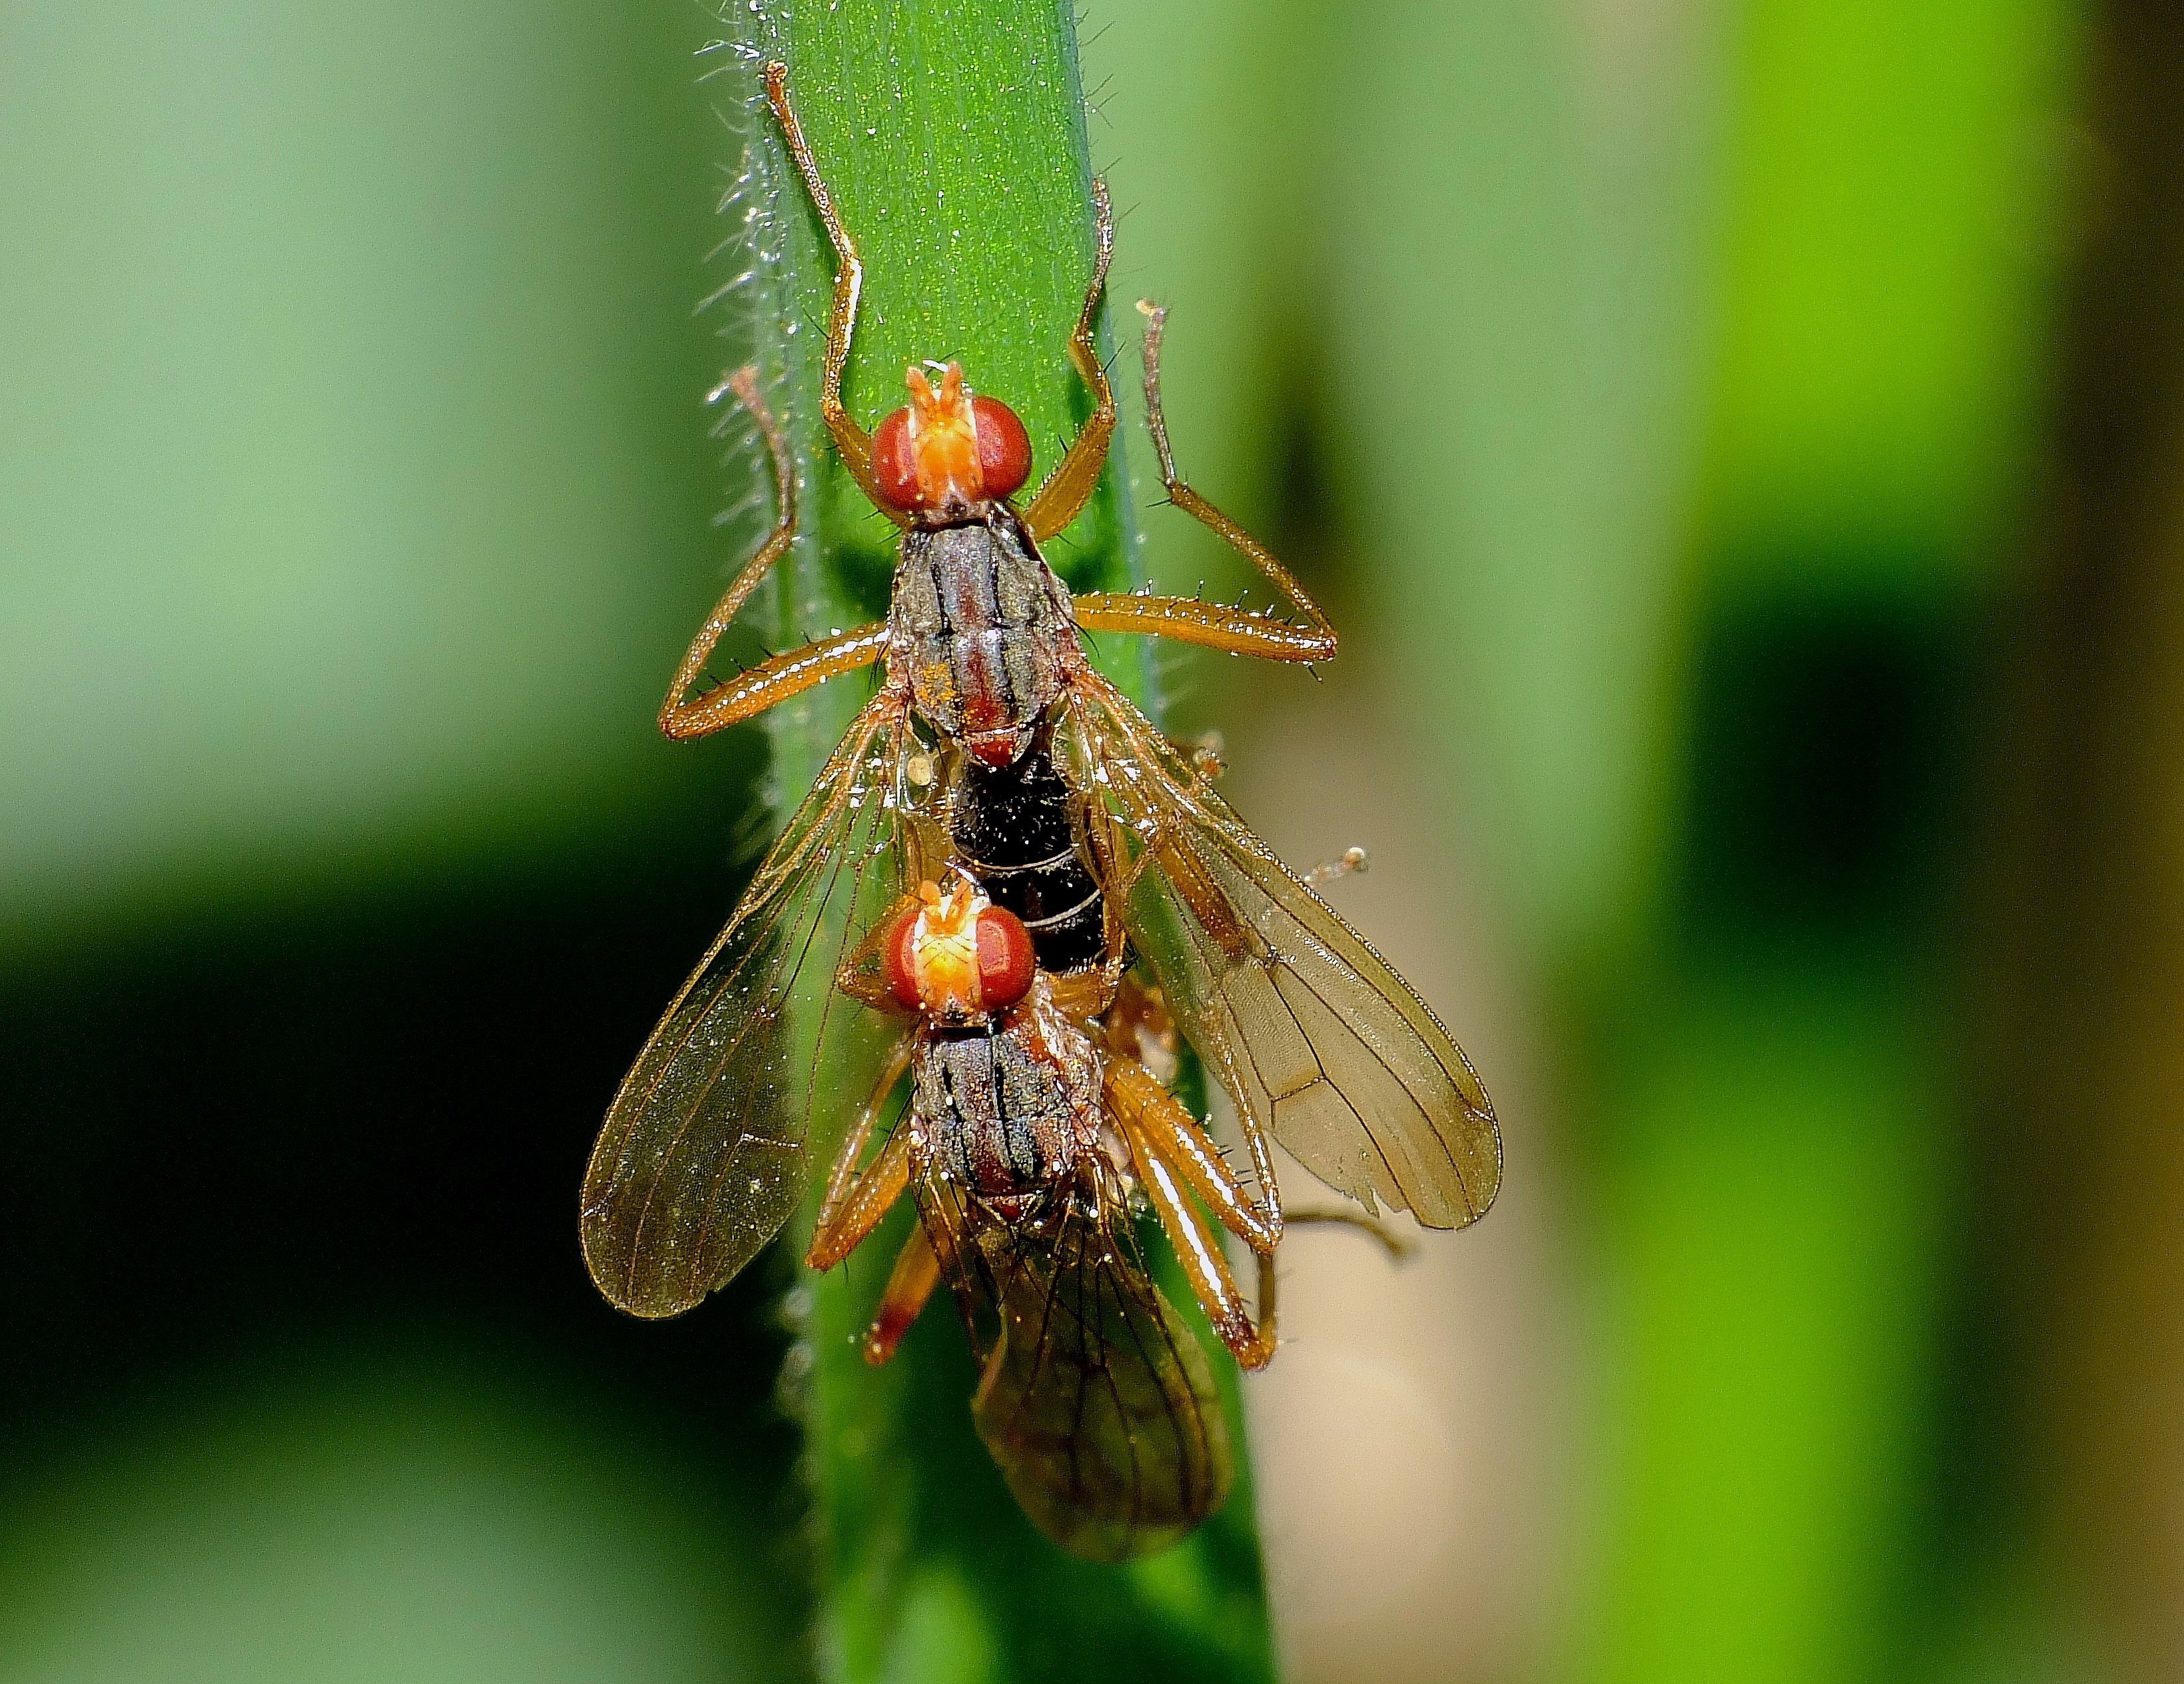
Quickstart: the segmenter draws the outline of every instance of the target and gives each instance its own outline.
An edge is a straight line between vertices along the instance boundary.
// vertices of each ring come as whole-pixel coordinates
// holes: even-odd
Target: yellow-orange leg
[[[780,427],[757,391],[755,370],[745,366],[733,375],[728,384],[752,416],[766,441],[774,472],[777,514],[771,532],[716,604],[680,664],[658,717],[661,731],[677,741],[699,736],[746,720],[828,678],[872,664],[884,656],[886,627],[878,624],[833,636],[767,659],[699,697],[685,697],[736,615],[786,551],[793,535],[797,514],[793,465]]]
[[[1104,178],[1095,176],[1093,184],[1095,208],[1095,258],[1084,305],[1067,349],[1069,359],[1093,397],[1094,407],[1075,440],[1023,510],[1023,520],[1037,542],[1044,542],[1065,530],[1081,512],[1095,490],[1105,466],[1117,416],[1112,392],[1094,337],[1095,320],[1112,253],[1113,233],[1111,204]]]
[[[1164,1087],[1174,1079],[1179,1059],[1180,1038],[1160,989],[1135,977],[1125,977],[1116,992],[1112,1004],[1097,1015],[1096,1027],[1110,1055],[1134,1061]]]
[[[872,1232],[907,1187],[911,1164],[911,1132],[907,1127],[897,1130],[870,1167],[860,1172],[858,1165],[897,1083],[908,1069],[913,1053],[913,1042],[907,1036],[891,1055],[834,1161],[806,1259],[807,1266],[823,1272],[844,1259]]]
[[[1078,971],[1043,974],[1051,1005],[1065,1018],[1081,1025],[1091,1025],[1102,1018],[1117,998],[1128,957],[1118,936],[1111,931],[1106,959],[1097,964]]]
[[[1189,598],[1135,594],[1089,593],[1076,599],[1076,620],[1085,630],[1156,635],[1228,652],[1305,664],[1332,659],[1339,642],[1331,621],[1282,564],[1233,520],[1201,497],[1176,475],[1160,393],[1160,367],[1167,310],[1141,300],[1139,308],[1148,319],[1143,343],[1146,416],[1165,491],[1173,504],[1199,520],[1253,564],[1296,609],[1304,624],[1294,625],[1261,612]]]
[[[872,465],[870,436],[845,409],[841,393],[861,298],[863,273],[861,258],[841,220],[804,134],[788,92],[786,64],[776,60],[766,64],[765,76],[768,99],[792,157],[836,254],[837,270],[822,365],[822,413],[843,463],[865,495],[900,525],[907,519],[880,501]]]
[[[892,1358],[904,1336],[922,1311],[941,1277],[939,1259],[921,1221],[899,1253],[881,1300],[866,1331],[863,1349],[864,1359],[874,1365],[883,1364]]]
[[[1261,1303],[1256,1324],[1223,1257],[1218,1233],[1190,1203],[1171,1165],[1134,1139],[1134,1156],[1139,1159],[1139,1178],[1195,1294],[1216,1331],[1244,1369],[1261,1369],[1270,1360],[1277,1344],[1271,1290],[1273,1253],[1258,1253]]]
[[[1244,1315],[1240,1303],[1233,1311],[1245,1341],[1243,1346],[1223,1334],[1242,1367],[1254,1370],[1264,1366],[1277,1348],[1277,1262],[1273,1248],[1255,1251],[1256,1266],[1256,1323]],[[1394,1260],[1401,1261],[1410,1254],[1411,1245],[1381,1223],[1363,1214],[1334,1210],[1286,1213],[1284,1226],[1300,1224],[1337,1224],[1358,1229],[1379,1241]],[[1216,1277],[1217,1286],[1225,1285],[1229,1303],[1234,1303],[1234,1283],[1223,1269]],[[1206,1234],[1201,1222],[1199,1231],[1213,1248],[1212,1256],[1216,1264],[1223,1263],[1216,1237]],[[1201,1302],[1212,1320],[1216,1314],[1213,1303],[1201,1294]]]
[[[911,1165],[911,1133],[906,1128],[893,1135],[870,1166],[853,1180],[832,1220],[816,1227],[806,1259],[807,1266],[822,1272],[833,1268],[872,1234],[908,1187]]]
[[[671,739],[682,740],[700,736],[751,718],[822,681],[877,663],[885,656],[889,641],[886,626],[877,624],[850,632],[838,634],[760,663],[697,699],[662,710],[661,728]],[[720,634],[709,625],[707,643]]]
[[[1391,1260],[1400,1262],[1407,1259],[1416,1248],[1412,1241],[1395,1231],[1387,1223],[1377,1216],[1362,1211],[1342,1209],[1285,1210],[1284,1229],[1301,1225],[1343,1226],[1365,1234],[1380,1245]]]
[[[1256,1370],[1270,1359],[1276,1345],[1273,1259],[1283,1227],[1278,1197],[1270,1181],[1263,1186],[1264,1203],[1251,1201],[1195,1119],[1146,1071],[1129,1060],[1117,1059],[1107,1065],[1106,1088],[1111,1108],[1130,1148],[1134,1165],[1194,1292],[1217,1333],[1245,1368]],[[1191,1193],[1202,1202],[1218,1223],[1249,1244],[1259,1259],[1256,1324],[1234,1281],[1216,1231],[1190,1201]]]
[[[1271,1250],[1280,1240],[1284,1224],[1278,1194],[1271,1184],[1262,1187],[1261,1200],[1252,1200],[1200,1123],[1179,1101],[1136,1061],[1117,1058],[1108,1060],[1104,1076],[1111,1107],[1134,1145],[1139,1142],[1177,1173],[1223,1225],[1256,1250]]]

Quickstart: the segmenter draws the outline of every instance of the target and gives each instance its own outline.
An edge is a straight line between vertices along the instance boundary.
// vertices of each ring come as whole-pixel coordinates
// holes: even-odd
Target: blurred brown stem
[[[2093,12],[2086,86],[2086,216],[2064,300],[2046,503],[2016,654],[2008,814],[1997,922],[2004,930],[1987,1176],[1971,1217],[1999,1276],[2017,1347],[2004,1356],[2025,1453],[2023,1502],[2034,1556],[2020,1566],[2064,1600],[2048,1613],[2092,1635],[2119,1677],[2184,1677],[2184,11],[2171,0],[2113,0]]]

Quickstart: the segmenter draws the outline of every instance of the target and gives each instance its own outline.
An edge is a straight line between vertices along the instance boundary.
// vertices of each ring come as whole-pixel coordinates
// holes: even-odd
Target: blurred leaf
[[[1575,36],[1562,11],[1465,3],[1373,12],[1323,78],[1316,97],[1336,118],[1325,138],[1326,185],[1336,214],[1329,398],[1336,468],[1365,566],[1386,586],[1370,635],[1385,639],[1417,719],[1412,744],[1448,820],[1482,842],[1517,930],[1564,962],[1630,928],[1658,843],[1659,764],[1674,627],[1675,545],[1695,436],[1692,358],[1702,326],[1703,149],[1713,130],[1715,47],[1707,8],[1588,8],[1596,38]]]
[[[564,1378],[502,1368],[488,1373],[420,1348],[413,1329],[394,1359],[304,1359],[287,1348],[281,1377],[163,1398],[156,1420],[79,1422],[70,1463],[11,1472],[0,1531],[0,1679],[6,1684],[276,1684],[301,1678],[355,1684],[708,1684],[779,1679],[794,1653],[794,1607],[771,1586],[766,1544],[742,1520],[669,1484],[660,1465],[631,1447],[649,1423],[602,1412],[598,1399],[557,1395]]]
[[[1942,1362],[1950,1168],[1962,1103],[1951,1089],[1953,979],[1937,953],[1973,837],[1964,750],[1980,710],[1971,659],[2030,426],[2036,307],[2048,258],[2029,231],[2053,219],[2063,30],[2047,0],[1907,10],[1864,0],[1803,0],[1754,13],[1735,58],[1722,353],[1710,396],[1680,743],[1662,785],[1680,798],[1676,872],[1650,886],[1664,916],[1653,991],[1621,996],[1605,1095],[1620,1142],[1609,1160],[1610,1242],[1630,1294],[1614,1396],[1630,1426],[1609,1487],[1608,1572],[1592,1665],[1597,1676],[1630,1680],[1865,1677],[1885,1667],[1916,1594],[1903,1585]]]
[[[702,19],[569,3],[332,8],[240,1],[101,9],[31,0],[0,19],[0,299],[14,352],[0,402],[0,923],[45,922],[137,896],[220,894],[382,873],[394,855],[509,849],[621,820],[674,759],[646,728],[690,575],[711,564],[704,527],[716,481],[697,418],[703,339],[688,321],[717,137],[691,81]]]
[[[1618,1423],[1618,1443],[1599,1495],[1607,1521],[1607,1581],[1587,1626],[1580,1676],[1619,1681],[1871,1677],[1886,1648],[1886,1581],[1895,1569],[1933,1337],[1943,1092],[1930,1048],[1885,981],[1748,970],[1694,985],[1664,1003],[1617,1065],[1614,1122],[1628,1137],[1603,1187],[1603,1242],[1617,1260],[1605,1417]]]
[[[2053,0],[1966,0],[1923,7],[1811,0],[1757,10],[1740,48],[1737,109],[1730,129],[1722,347],[1709,429],[1709,517],[1727,538],[1721,560],[1739,568],[1794,565],[1892,592],[1903,570],[1990,575],[1997,563],[2007,473],[2028,445],[2035,331],[2053,263],[2067,153],[2059,101],[2069,63],[2065,10]],[[1817,531],[1832,540],[1825,548],[1797,537]]]
[[[1349,37],[1336,198],[1345,220],[1346,488],[1401,612],[1383,616],[1420,723],[1416,753],[1435,786],[1462,792],[1530,962],[1563,999],[1588,1009],[1566,1076],[1585,1161],[1596,1162],[1611,1360],[1598,1410],[1613,1431],[1596,1481],[1605,1566],[1572,1656],[1580,1676],[1634,1680],[1865,1676],[1886,1650],[1886,1591],[1936,1348],[1940,1181],[1950,1126],[1932,948],[1956,839],[1966,649],[1993,503],[2022,440],[2041,253],[2030,233],[2052,204],[2056,12],[2042,3],[1908,11],[1866,0],[1801,0],[1769,8],[1594,6],[1570,14],[1467,4],[1371,12]],[[1706,262],[1717,240],[1729,254],[1718,297]]]
[[[2001,524],[1993,514],[2025,444],[2041,253],[2026,233],[2051,209],[2054,13],[2040,4],[1906,11],[1858,0],[1807,0],[1755,13],[1735,44],[1721,334],[1693,516],[1687,647],[1664,650],[1679,757],[1658,772],[1674,870],[1638,885],[1658,918],[1642,994],[1605,973],[1590,985],[1613,1006],[1596,1085],[1615,1143],[1606,1161],[1607,1237],[1624,1290],[1622,1353],[1605,1409],[1627,1425],[1606,1486],[1607,1568],[1585,1670],[1613,1680],[1868,1677],[1892,1662],[1920,1492],[1915,1483],[1942,1360],[1948,1171],[1958,1120],[1948,1062],[1949,976],[1936,957],[1969,836],[1962,752],[1974,714],[1971,649]]]

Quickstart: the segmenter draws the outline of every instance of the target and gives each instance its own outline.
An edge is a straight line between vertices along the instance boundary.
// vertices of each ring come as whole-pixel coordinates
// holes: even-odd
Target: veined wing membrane
[[[1180,1029],[1248,1116],[1329,1186],[1373,1209],[1376,1197],[1433,1228],[1462,1227],[1485,1213],[1499,1187],[1502,1148],[1490,1103],[1474,1070],[1429,1009],[1363,938],[1284,866],[1123,695],[1095,674],[1086,674],[1072,696],[1070,715],[1084,783],[1116,821],[1108,831],[1127,858],[1112,863],[1128,883],[1125,920],[1133,943],[1160,985]]]
[[[585,1258],[599,1290],[621,1309],[645,1318],[677,1314],[729,1280],[778,1231],[803,1195],[805,1146],[824,1091],[855,1105],[875,1081],[900,1026],[840,994],[833,986],[835,967],[900,891],[916,840],[902,798],[901,760],[912,738],[902,704],[883,692],[858,716],[766,857],[718,940],[667,1009],[619,1090],[595,1145],[584,1181],[581,1230]]]
[[[1178,1541],[1223,1504],[1234,1476],[1226,1420],[1203,1348],[1145,1273],[1123,1205],[1097,1216],[1073,1207],[1023,1230],[966,1219],[960,1190],[928,1175],[918,1184],[920,1214],[983,1363],[972,1407],[974,1424],[1026,1514],[1059,1546],[1088,1560],[1118,1561],[1152,1553]]]

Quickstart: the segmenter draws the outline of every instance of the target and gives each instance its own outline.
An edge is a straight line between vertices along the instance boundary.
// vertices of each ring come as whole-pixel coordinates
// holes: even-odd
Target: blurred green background
[[[1300,864],[1366,843],[1373,872],[1335,892],[1465,1038],[1509,1125],[1509,1192],[1489,1223],[1393,1273],[1334,1236],[1291,1248],[1292,1346],[1253,1394],[1276,1618],[1295,1679],[2131,1681],[2184,1675],[2184,16],[2173,5],[2023,0],[1588,0],[1563,7],[1390,0],[1086,0],[1092,147],[1122,212],[1115,292],[1173,303],[1170,416],[1186,473],[1290,553],[1348,636],[1329,681],[1164,656],[1180,720],[1228,730],[1240,803]],[[798,1448],[772,1392],[784,1341],[757,1275],[682,1323],[640,1327],[598,1302],[575,1250],[577,1178],[612,1084],[748,869],[765,753],[755,736],[675,750],[650,725],[665,678],[751,529],[752,459],[708,435],[720,193],[747,84],[698,53],[722,26],[695,5],[3,4],[0,20],[0,1681],[777,1679],[810,1668]],[[1168,586],[1239,582],[1199,536],[1150,511],[1150,569]]]

